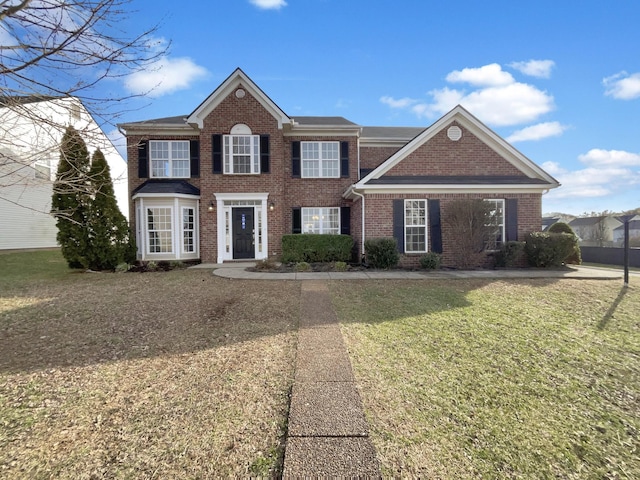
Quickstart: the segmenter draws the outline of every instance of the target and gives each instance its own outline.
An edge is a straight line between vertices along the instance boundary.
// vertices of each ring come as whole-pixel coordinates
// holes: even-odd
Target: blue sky
[[[607,210],[617,211],[640,207],[640,1],[540,0],[533,2],[459,0],[451,3],[422,0],[220,0],[209,2],[178,2],[159,0],[135,0],[130,24],[121,25],[132,32],[159,23],[158,41],[162,46],[170,42],[169,51],[154,70],[125,79],[117,88],[136,93],[155,87],[150,99],[135,101],[119,123],[189,113],[237,67],[241,68],[289,115],[341,115],[361,125],[428,126],[459,103],[564,184],[543,197],[543,213],[557,211],[574,214]]]

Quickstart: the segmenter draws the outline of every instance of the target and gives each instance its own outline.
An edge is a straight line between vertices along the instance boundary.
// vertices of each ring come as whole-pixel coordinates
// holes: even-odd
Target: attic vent
[[[240,99],[244,97],[246,93],[244,89],[240,88],[236,90],[235,95],[236,97]]]
[[[462,130],[457,126],[451,126],[447,131],[447,135],[449,139],[453,141],[457,141],[461,139],[462,137]]]

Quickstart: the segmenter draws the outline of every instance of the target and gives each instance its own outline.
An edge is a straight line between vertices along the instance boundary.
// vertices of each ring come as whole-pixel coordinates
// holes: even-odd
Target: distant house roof
[[[177,180],[171,180],[150,179],[132,191],[132,195],[149,194],[178,194],[200,196],[200,190],[187,182],[183,180],[175,181]]]
[[[640,230],[640,220],[633,220],[629,222],[629,229],[632,230]],[[623,231],[624,229],[624,224],[623,224],[613,229],[615,230],[613,231]]]
[[[570,226],[576,226],[580,227],[587,226],[592,226],[596,225],[606,217],[602,216],[596,217],[581,217],[573,219],[569,223]]]
[[[543,217],[542,219],[542,223],[543,231],[547,229],[552,225],[560,221],[560,218],[556,217]]]
[[[424,131],[426,127],[391,127],[369,126],[364,126],[362,129],[362,138],[379,138],[392,139],[405,140],[407,141],[412,139]]]
[[[44,101],[48,101],[63,98],[63,97],[46,96],[36,95],[32,95],[28,96],[0,96],[0,106],[9,106],[18,104],[22,105]]]

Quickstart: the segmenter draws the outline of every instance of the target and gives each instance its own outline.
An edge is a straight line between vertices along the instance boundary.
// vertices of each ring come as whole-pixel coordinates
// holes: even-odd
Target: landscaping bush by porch
[[[566,261],[568,257],[574,253],[577,243],[577,238],[574,234],[564,233],[533,232],[527,236],[525,244],[525,253],[531,266],[545,268],[562,266]]]
[[[374,268],[387,269],[396,267],[399,261],[399,256],[397,244],[395,238],[373,238],[365,241],[366,260]]]
[[[305,234],[292,234],[282,236],[282,263],[299,262],[309,262],[307,263],[341,261],[346,262],[351,260],[354,241],[352,237],[347,235]]]

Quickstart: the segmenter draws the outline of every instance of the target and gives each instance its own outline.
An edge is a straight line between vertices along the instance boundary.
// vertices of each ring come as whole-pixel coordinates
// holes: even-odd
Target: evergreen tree
[[[60,151],[61,155],[53,190],[52,205],[52,214],[56,218],[58,230],[57,240],[61,247],[62,253],[70,268],[87,268],[87,261],[85,256],[87,243],[86,221],[89,204],[88,185],[89,155],[85,142],[80,135],[73,127],[68,126],[63,136]]]
[[[93,270],[114,270],[118,264],[125,262],[129,263],[135,261],[135,249],[126,218],[120,211],[116,201],[109,166],[102,152],[98,148],[93,155],[89,177],[91,184],[92,199],[88,213],[87,226],[88,241],[86,255],[89,268]]]

